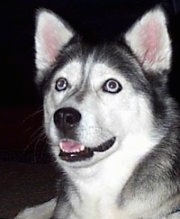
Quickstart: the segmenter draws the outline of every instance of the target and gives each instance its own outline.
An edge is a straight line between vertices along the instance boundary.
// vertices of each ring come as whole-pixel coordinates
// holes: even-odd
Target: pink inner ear
[[[48,62],[53,63],[55,60],[58,54],[60,45],[60,40],[59,35],[56,29],[58,27],[55,27],[50,21],[48,24],[44,25],[43,30],[42,28],[42,32],[43,38],[42,36],[43,42],[43,49],[47,57]]]
[[[160,52],[162,33],[162,27],[160,23],[156,20],[152,20],[142,28],[142,32],[140,35],[140,37],[142,37],[141,41],[142,43],[142,48],[144,52],[143,56],[143,60],[144,62],[153,63],[156,61],[157,61],[159,50]]]

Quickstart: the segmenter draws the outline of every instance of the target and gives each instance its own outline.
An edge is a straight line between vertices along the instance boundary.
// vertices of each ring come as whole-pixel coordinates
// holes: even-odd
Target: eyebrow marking
[[[94,63],[94,55],[93,53],[87,57],[82,64],[82,78],[80,87],[78,93],[77,91],[76,99],[78,102],[82,102],[83,101],[85,97],[88,92],[88,81],[92,68],[92,67]]]

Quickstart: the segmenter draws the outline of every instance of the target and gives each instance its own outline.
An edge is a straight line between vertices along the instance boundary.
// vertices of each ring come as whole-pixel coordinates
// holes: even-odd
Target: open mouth
[[[116,137],[112,137],[112,138],[97,146],[98,147],[90,148],[86,147],[78,142],[71,140],[62,140],[60,143],[60,152],[59,157],[60,155],[61,159],[65,161],[70,162],[82,161],[90,158],[93,157],[95,151],[96,152],[104,152],[111,148],[115,142],[116,141]]]

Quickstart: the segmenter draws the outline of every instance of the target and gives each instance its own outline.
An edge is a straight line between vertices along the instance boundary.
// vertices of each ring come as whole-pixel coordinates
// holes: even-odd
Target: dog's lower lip
[[[103,152],[107,150],[112,147],[112,146],[115,142],[116,141],[116,137],[112,137],[112,138],[103,143],[98,146],[94,148],[91,149],[95,152]]]
[[[84,160],[89,159],[94,156],[94,152],[104,152],[111,148],[115,142],[116,141],[116,137],[113,137],[111,138],[105,142],[101,144],[96,147],[92,148],[85,147],[83,151],[77,152],[70,152],[70,153],[60,150],[60,152],[59,156],[60,156],[62,160],[69,162],[83,161]]]

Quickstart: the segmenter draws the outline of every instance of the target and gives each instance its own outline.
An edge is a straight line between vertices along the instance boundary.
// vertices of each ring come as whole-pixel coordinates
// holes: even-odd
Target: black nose
[[[54,122],[57,128],[64,132],[65,131],[69,129],[73,128],[79,123],[81,119],[81,115],[80,112],[75,109],[70,107],[65,107],[67,108],[62,108],[57,110],[54,115]]]

